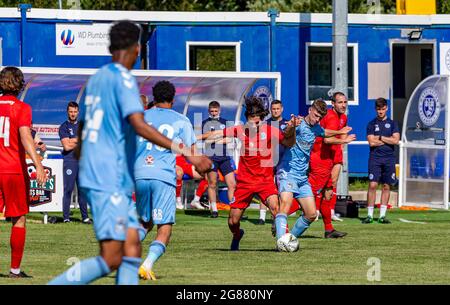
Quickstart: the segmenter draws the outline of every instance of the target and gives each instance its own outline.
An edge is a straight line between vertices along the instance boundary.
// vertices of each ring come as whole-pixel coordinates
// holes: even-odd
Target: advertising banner
[[[109,45],[109,35],[108,37],[109,30],[112,24],[95,23],[93,24],[72,24],[67,23],[63,24],[55,24],[56,55],[75,56],[110,56],[110,53],[108,49]]]
[[[36,177],[36,170],[31,160],[27,159],[27,163],[28,167],[27,171],[30,178],[30,212],[62,212],[63,196],[63,160],[43,159],[42,163],[47,176],[47,181],[45,185],[41,186],[37,184]]]

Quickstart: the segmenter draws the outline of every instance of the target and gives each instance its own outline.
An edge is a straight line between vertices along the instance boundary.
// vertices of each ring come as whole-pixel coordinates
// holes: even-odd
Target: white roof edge
[[[3,18],[20,18],[20,13],[17,8],[0,8],[0,17]]]
[[[281,78],[281,72],[235,72],[197,71],[175,70],[132,70],[131,73],[136,76],[145,76],[168,77],[198,77],[221,78],[246,78],[269,79],[274,79]],[[79,68],[58,68],[36,67],[19,67],[24,74],[56,74],[79,75],[92,75],[99,69]]]
[[[126,19],[132,20],[138,22],[270,22],[267,12],[182,12],[152,11],[106,11],[84,10],[69,10],[47,9],[33,8],[27,14],[28,18],[45,19],[57,19],[75,21],[73,20],[112,21]],[[379,15],[371,14],[349,14],[348,24],[372,24],[395,25],[415,25],[450,24],[450,15],[407,15],[383,14]],[[289,23],[332,23],[332,14],[286,13],[281,13],[276,22]],[[0,18],[20,18],[20,12],[15,8],[0,8]]]

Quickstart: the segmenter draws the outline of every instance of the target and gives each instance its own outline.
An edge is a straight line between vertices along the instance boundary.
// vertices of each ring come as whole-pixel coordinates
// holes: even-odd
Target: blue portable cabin
[[[110,57],[106,55],[57,55],[58,43],[63,40],[61,29],[81,25],[101,26],[122,19],[129,19],[143,24],[145,32],[140,67],[155,70],[195,70],[190,57],[197,50],[210,47],[221,48],[232,48],[236,57],[235,64],[236,71],[279,71],[282,77],[281,98],[285,105],[285,117],[292,113],[305,114],[310,100],[318,96],[326,97],[331,85],[332,14],[310,14],[282,13],[277,17],[266,12],[249,13],[185,12],[133,12],[32,9],[28,12],[14,8],[1,8],[0,12],[1,64],[6,65],[19,65],[33,67],[97,68],[110,61]],[[349,20],[349,122],[360,141],[365,141],[366,124],[375,116],[374,101],[377,97],[386,97],[390,103],[390,116],[402,125],[404,111],[410,95],[420,81],[431,74],[446,73],[450,72],[450,55],[446,56],[450,39],[450,17],[446,15],[415,16],[411,15],[350,15]],[[366,176],[367,170],[368,145],[349,145],[349,173],[354,176]],[[271,88],[271,83],[264,86]]]

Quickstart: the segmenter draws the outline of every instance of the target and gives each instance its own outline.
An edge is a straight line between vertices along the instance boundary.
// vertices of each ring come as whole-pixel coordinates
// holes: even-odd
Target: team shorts
[[[311,186],[312,191],[315,196],[319,195],[324,189],[331,186],[331,172],[334,164],[330,161],[318,162],[310,162],[310,171],[308,175],[308,180]]]
[[[193,165],[187,161],[185,157],[181,156],[177,156],[176,159],[176,166],[178,166],[182,169],[184,174],[186,174],[192,178],[193,178],[194,174],[193,173]]]
[[[379,182],[384,184],[395,185],[397,181],[395,166],[395,158],[383,158],[385,159],[377,158],[369,158],[369,166],[368,164],[369,172],[369,182]]]
[[[30,193],[30,184],[28,175],[16,174],[0,174],[0,212],[6,211],[4,213],[4,217],[18,217],[23,216],[29,213]]]
[[[219,169],[223,176],[225,176],[231,173],[234,173],[235,167],[234,169],[234,164],[231,158],[211,158],[211,160],[214,164],[214,166],[213,171],[217,172]]]
[[[301,198],[314,197],[311,187],[308,180],[308,176],[293,175],[295,174],[284,172],[286,171],[281,171],[278,175],[278,190],[280,194],[284,192],[288,192],[293,193],[294,198]]]
[[[165,182],[153,179],[141,179],[136,181],[136,202],[137,212],[140,218],[145,222],[151,222],[156,225],[167,224],[171,224],[175,223],[176,205],[176,194],[175,196],[176,187]]]
[[[236,190],[234,194],[234,200],[230,204],[230,208],[245,209],[252,203],[252,199],[256,194],[260,198],[262,202],[266,202],[269,197],[273,195],[279,195],[273,179],[272,177],[261,183],[257,184],[243,183],[238,181],[236,186]]]
[[[135,204],[132,202],[131,195],[119,192],[110,192],[100,191],[84,188],[80,188],[91,209],[95,234],[98,241],[108,240],[125,241],[128,229],[132,228],[139,230],[141,227],[137,216]]]
[[[341,147],[334,149],[333,158],[333,164],[343,164],[343,152]]]

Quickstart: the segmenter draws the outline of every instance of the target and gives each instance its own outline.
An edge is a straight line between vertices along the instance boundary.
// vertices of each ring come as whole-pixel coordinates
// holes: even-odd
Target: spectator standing
[[[390,195],[390,187],[397,183],[395,167],[396,160],[395,153],[395,145],[398,145],[400,138],[398,123],[390,119],[386,115],[388,110],[387,101],[383,98],[378,98],[375,103],[377,117],[368,123],[367,128],[367,138],[370,147],[369,164],[369,183],[367,199],[368,203],[368,216],[361,222],[365,224],[373,223],[373,215],[376,196],[376,192],[379,181],[383,184],[381,197],[380,214],[378,222],[384,224],[392,223],[386,217],[387,207]]]
[[[68,103],[67,112],[68,119],[59,127],[59,136],[64,149],[62,153],[63,157],[63,177],[64,185],[63,208],[63,213],[64,223],[70,223],[70,206],[72,194],[77,180],[79,168],[78,165],[78,161],[74,155],[74,149],[77,145],[78,141],[78,132],[79,122],[78,124],[79,107],[76,102],[72,101]],[[91,224],[92,222],[88,215],[87,204],[80,192],[78,187],[78,200],[82,218],[82,222],[86,224]]]

